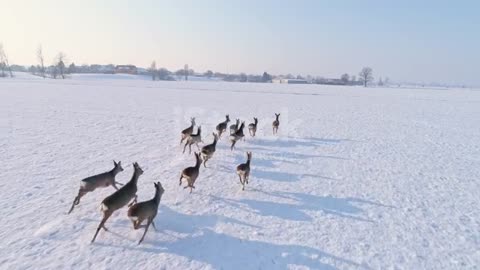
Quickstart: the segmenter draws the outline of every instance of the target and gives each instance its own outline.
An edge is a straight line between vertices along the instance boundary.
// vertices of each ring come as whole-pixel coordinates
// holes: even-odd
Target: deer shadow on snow
[[[221,198],[225,203],[237,208],[244,209],[255,213],[262,216],[271,216],[286,220],[312,222],[313,218],[309,213],[321,212],[327,215],[332,215],[357,221],[364,222],[375,222],[360,215],[365,211],[358,205],[368,205],[389,207],[378,203],[356,198],[338,198],[330,196],[319,196],[301,193],[283,192],[269,193],[271,196],[292,201],[292,203],[286,202],[263,201],[250,199],[233,200],[229,199]]]
[[[124,250],[142,251],[155,254],[166,253],[186,258],[190,261],[198,261],[209,265],[215,269],[288,269],[292,265],[300,265],[315,269],[337,269],[335,265],[350,268],[362,268],[359,264],[353,261],[336,256],[311,247],[289,244],[285,245],[238,238],[234,236],[216,232],[213,230],[217,223],[222,222],[235,224],[249,228],[261,228],[258,226],[246,223],[232,218],[213,215],[189,215],[177,212],[169,207],[162,206],[159,214],[155,220],[159,231],[148,234],[143,244],[139,246],[135,245],[136,239],[125,238],[132,241],[132,245],[121,245],[109,243],[95,243],[95,245],[112,247]],[[164,234],[168,232],[183,234],[172,241],[161,240],[157,238],[158,234]],[[334,265],[327,264],[321,260],[326,260]]]
[[[290,265],[300,265],[308,267],[312,269],[338,269],[333,266],[322,262],[321,259],[327,258],[330,261],[334,261],[335,264],[344,265],[348,267],[359,267],[358,263],[326,253],[314,248],[298,245],[285,245],[270,243],[254,240],[242,239],[229,235],[215,232],[209,229],[204,229],[199,234],[186,237],[172,243],[164,244],[164,251],[194,260],[206,263],[210,265],[215,269],[290,269]]]
[[[251,144],[264,147],[279,147],[283,148],[292,147],[315,147],[320,146],[337,144],[345,142],[357,142],[349,139],[332,139],[309,137],[304,138],[292,137],[278,137],[273,139],[257,138],[248,140]]]

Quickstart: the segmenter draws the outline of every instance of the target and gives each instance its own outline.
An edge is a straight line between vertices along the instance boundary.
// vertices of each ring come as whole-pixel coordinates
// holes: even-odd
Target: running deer
[[[278,128],[280,123],[279,120],[280,112],[279,114],[275,113],[276,119],[277,120],[273,121],[272,126],[273,130],[273,134],[277,134],[278,132]]]
[[[236,121],[236,123],[231,125],[230,128],[230,134],[234,134],[238,129],[240,124],[240,119],[237,118]]]
[[[230,121],[229,115],[226,115],[226,120],[223,122],[219,123],[216,127],[217,133],[218,133],[218,137],[221,138],[222,133],[226,130],[227,126]]]
[[[246,189],[245,188],[245,184],[248,184],[250,172],[250,166],[252,155],[252,153],[251,152],[247,152],[247,159],[246,163],[243,163],[237,166],[237,173],[239,177],[240,181],[240,182],[242,185],[242,190]]]
[[[201,138],[201,126],[199,126],[196,134],[192,134],[188,137],[186,142],[184,146],[183,152],[184,154],[187,146],[188,144],[189,148],[189,154],[191,154],[191,145],[195,144],[196,145],[198,150],[200,150],[198,143],[203,142]]]
[[[233,150],[236,143],[238,141],[243,138],[244,138],[244,134],[243,131],[244,127],[244,123],[243,121],[238,129],[234,134],[230,135],[230,141],[232,142],[231,146],[231,150]]]
[[[184,140],[188,138],[193,132],[194,127],[196,123],[195,122],[195,117],[191,118],[191,123],[190,127],[189,127],[185,129],[181,132],[181,139],[180,144],[182,144]]]
[[[216,135],[218,134],[212,133],[214,137],[214,139],[213,143],[202,147],[201,153],[204,161],[203,163],[205,168],[206,168],[206,164],[207,162],[213,155],[216,150],[216,146],[219,136]]]
[[[165,191],[160,182],[156,182],[158,183],[154,183],[155,191],[154,197],[150,200],[142,202],[135,204],[129,208],[128,212],[128,216],[132,222],[135,230],[139,229],[143,221],[147,219],[147,224],[145,225],[145,229],[144,233],[142,237],[138,243],[139,245],[143,241],[149,227],[151,223],[156,231],[157,229],[155,225],[154,220],[157,214],[161,198],[164,192]]]
[[[94,242],[101,228],[108,232],[108,229],[104,226],[109,217],[117,210],[129,204],[130,206],[136,203],[137,197],[136,193],[137,191],[137,184],[139,176],[143,174],[143,171],[138,164],[137,162],[133,163],[134,171],[133,175],[130,181],[118,190],[109,196],[104,199],[101,204],[101,210],[103,213],[103,218],[100,223],[93,238],[91,242]],[[132,203],[128,203],[132,201]]]
[[[201,159],[200,153],[195,152],[196,164],[194,167],[188,167],[183,170],[181,174],[180,179],[179,185],[181,186],[182,184],[182,180],[184,177],[187,181],[187,186],[184,187],[184,189],[190,188],[190,193],[192,193],[192,190],[196,188],[195,187],[194,184],[199,174],[199,169],[202,162],[202,157]]]
[[[70,209],[68,213],[69,215],[73,211],[74,207],[80,203],[80,199],[85,195],[90,192],[94,191],[95,189],[100,188],[111,186],[118,190],[117,184],[122,185],[121,183],[115,181],[115,177],[118,173],[124,171],[121,165],[121,161],[117,162],[113,161],[114,165],[113,169],[109,171],[83,179],[81,182],[78,194],[75,198]]]
[[[248,126],[249,132],[252,137],[255,137],[256,131],[257,129],[258,119],[254,117],[253,120],[254,118],[254,123],[250,123]]]

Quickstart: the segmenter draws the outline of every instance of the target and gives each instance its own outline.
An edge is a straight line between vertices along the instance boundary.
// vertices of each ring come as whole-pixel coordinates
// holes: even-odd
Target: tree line
[[[319,77],[314,78],[308,75],[304,77],[300,75],[294,76],[290,74],[285,75],[273,76],[265,71],[263,74],[248,74],[244,73],[234,74],[229,74],[208,70],[203,73],[197,73],[186,64],[184,67],[175,71],[170,71],[164,67],[158,68],[154,60],[145,72],[138,72],[144,75],[150,75],[153,81],[158,80],[165,80],[169,81],[178,80],[188,80],[190,76],[198,76],[205,77],[209,79],[214,78],[225,81],[232,82],[251,82],[266,83],[273,82],[274,79],[294,80],[301,80],[307,83],[320,84],[345,85],[362,85],[366,87],[374,82],[373,69],[369,67],[365,67],[359,72],[358,77],[346,73],[341,75],[338,79],[331,79]],[[107,65],[86,65],[76,66],[73,62],[67,66],[67,61],[66,56],[63,52],[59,52],[54,58],[51,64],[47,66],[44,56],[41,44],[36,50],[37,65],[32,65],[27,69],[21,66],[9,64],[9,60],[1,42],[0,44],[0,77],[14,76],[12,71],[27,71],[35,75],[45,78],[49,77],[55,79],[59,78],[65,79],[67,74],[78,73],[114,73],[115,67],[113,64]],[[381,86],[389,84],[389,78],[379,79],[376,85]]]

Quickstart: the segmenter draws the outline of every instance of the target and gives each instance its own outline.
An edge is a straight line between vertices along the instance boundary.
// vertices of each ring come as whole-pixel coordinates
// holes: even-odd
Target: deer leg
[[[183,185],[182,184],[182,182],[183,174],[181,174],[179,182],[179,186]]]
[[[88,192],[86,192],[81,189],[80,189],[78,194],[75,198],[70,209],[68,213],[69,215],[73,210],[75,205],[78,205],[80,203],[80,199]]]
[[[197,148],[200,152],[200,149],[198,143],[196,143]],[[203,141],[202,142],[203,144]]]
[[[239,174],[238,173],[239,179],[241,184],[243,184],[241,175]]]
[[[134,228],[135,230],[139,229],[141,224],[143,221],[143,219],[139,219],[135,221],[134,224]]]
[[[205,159],[203,163],[205,168],[206,168],[206,162],[208,161],[208,157],[205,157]]]
[[[69,214],[73,211],[75,204],[75,203],[77,199],[77,196],[74,200],[68,213]]]
[[[191,154],[191,144],[189,144],[189,154]]]
[[[115,185],[118,183],[114,182],[113,181],[112,185],[117,191],[118,189],[119,188]]]
[[[78,204],[77,201],[79,201],[79,197],[78,196],[76,197],[75,198],[70,209],[68,213],[69,214],[73,211],[74,207],[74,206]]]
[[[185,151],[188,143],[189,142],[185,143],[183,151],[184,154],[185,152]]]
[[[128,207],[130,207],[134,205],[136,202],[137,204],[137,196],[136,194],[133,200],[129,205],[128,203]]]
[[[232,140],[231,151],[233,151],[236,141],[235,139],[233,142]]]
[[[156,232],[157,231],[158,231],[153,220],[152,221],[152,225]]]
[[[183,134],[180,142],[180,146],[182,144],[185,138],[185,137]]]
[[[138,243],[139,244],[143,241],[146,234],[151,223],[152,223],[152,219],[150,218],[149,218],[145,229],[144,233],[142,237]]]
[[[108,211],[103,213],[104,215],[102,220],[99,225],[93,238],[91,242],[92,243],[94,242],[101,228],[103,228],[105,229],[104,225],[105,223],[112,214],[114,212],[110,212]]]

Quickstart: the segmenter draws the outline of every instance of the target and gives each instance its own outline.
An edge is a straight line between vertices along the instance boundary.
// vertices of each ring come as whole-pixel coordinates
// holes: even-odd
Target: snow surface
[[[89,76],[76,75],[67,80],[40,79],[23,75],[16,78],[0,80],[0,154],[2,169],[0,173],[0,215],[0,269],[478,269],[480,262],[480,91],[465,89],[441,90],[363,88],[355,87],[207,82],[153,82],[145,80],[120,80],[115,75]],[[158,233],[151,227],[142,245],[136,245],[144,230],[134,231],[124,208],[114,214],[107,223],[110,232],[101,231],[94,244],[89,243],[101,218],[100,201],[115,190],[110,187],[87,194],[71,215],[66,214],[77,192],[81,179],[113,168],[113,159],[122,161],[125,170],[116,177],[123,184],[131,178],[133,162],[137,161],[145,172],[139,179],[139,201],[150,199],[154,193],[153,181],[161,181],[165,189],[156,221]],[[192,194],[177,185],[181,170],[194,164],[194,155],[183,154],[179,145],[180,131],[189,125],[189,118],[195,116],[203,131],[205,143],[210,143],[215,125],[223,120],[226,113],[251,123],[254,116],[259,117],[259,130],[256,138],[248,137],[231,153],[226,136],[222,138],[208,168],[202,168]],[[245,160],[246,150],[253,152],[251,182],[242,193],[234,168]],[[271,126],[275,112],[281,112],[279,135],[272,137]]]

